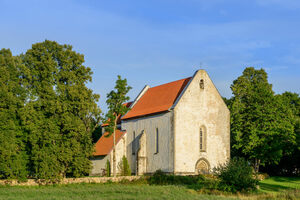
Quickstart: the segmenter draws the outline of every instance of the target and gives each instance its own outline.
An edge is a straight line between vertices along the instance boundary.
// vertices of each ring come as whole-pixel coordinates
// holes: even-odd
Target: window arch
[[[200,128],[199,135],[199,148],[201,152],[205,152],[206,150],[206,141],[207,135],[205,126],[201,126]]]
[[[199,85],[200,85],[200,89],[204,89],[204,81],[205,80],[201,79]]]
[[[208,174],[210,170],[210,165],[207,159],[203,158],[200,158],[196,163],[195,169],[195,173],[198,174]]]

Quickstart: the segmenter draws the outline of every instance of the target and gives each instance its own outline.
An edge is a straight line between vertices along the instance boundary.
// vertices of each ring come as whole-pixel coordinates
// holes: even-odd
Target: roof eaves
[[[123,121],[134,119],[145,117],[150,116],[156,115],[167,112],[170,112],[170,110],[162,110],[164,111],[159,111],[147,114],[136,115],[136,116],[127,118],[122,120],[125,120]]]

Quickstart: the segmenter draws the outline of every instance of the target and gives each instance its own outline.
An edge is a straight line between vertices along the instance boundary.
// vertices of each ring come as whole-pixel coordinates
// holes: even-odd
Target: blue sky
[[[113,87],[118,74],[128,79],[128,83],[134,88],[129,94],[131,98],[135,97],[145,84],[153,86],[190,76],[199,68],[206,69],[222,96],[231,97],[230,86],[233,80],[240,76],[245,67],[252,66],[265,69],[269,75],[269,82],[273,84],[273,88],[276,93],[287,91],[300,93],[300,1],[296,0],[194,0],[134,0],[130,1],[118,0],[103,1],[99,0],[53,0],[49,1],[35,0],[20,1],[8,0],[0,0],[0,48],[10,48],[14,55],[26,52],[33,43],[49,40],[54,40],[62,44],[73,44],[74,50],[85,55],[85,65],[91,67],[93,71],[93,82],[88,85],[97,93],[101,95],[100,105],[105,112],[105,105],[106,95]]]

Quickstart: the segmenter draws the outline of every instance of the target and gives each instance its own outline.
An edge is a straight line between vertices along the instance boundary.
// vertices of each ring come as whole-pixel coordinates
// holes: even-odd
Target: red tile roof
[[[117,124],[120,124],[121,122],[121,115],[118,115],[117,120]],[[132,102],[129,102],[122,104],[126,106],[127,107],[131,107],[129,106],[133,103]],[[108,126],[108,123],[105,123],[101,125],[103,127]]]
[[[148,89],[145,93],[137,102],[133,107],[127,114],[122,117],[122,120],[125,119],[133,118],[147,115],[166,111],[174,104],[176,100],[191,78],[190,76],[189,78],[187,78],[168,83],[154,87]]]
[[[122,104],[126,106],[126,107],[130,107],[133,102],[129,102]],[[117,124],[120,124],[121,122],[121,115],[119,115],[117,119]]]
[[[109,134],[106,131],[100,138],[95,145],[95,153],[94,151],[93,156],[100,156],[109,154],[110,152],[113,148],[113,135],[112,135],[108,137],[104,137]],[[126,133],[125,131],[117,130],[116,131],[116,144],[118,143],[122,136]]]

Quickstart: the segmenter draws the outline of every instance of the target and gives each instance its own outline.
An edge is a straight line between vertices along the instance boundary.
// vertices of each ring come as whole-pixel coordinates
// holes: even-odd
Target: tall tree
[[[242,75],[235,80],[231,86],[232,91],[234,95],[230,102],[231,118],[231,133],[233,136],[233,148],[239,151],[239,153],[252,161],[256,171],[258,171],[260,165],[264,165],[267,163],[278,163],[283,155],[283,150],[286,144],[295,144],[295,135],[293,131],[293,126],[291,123],[292,113],[290,109],[286,109],[286,105],[278,98],[276,98],[272,89],[272,85],[268,83],[267,74],[263,69],[255,70],[252,66],[244,70]]]
[[[20,112],[24,105],[26,94],[26,92],[23,86],[22,79],[20,79],[23,69],[19,58],[12,56],[10,49],[2,49],[0,52],[0,178],[17,178],[22,179],[27,176],[26,167],[26,161],[27,163],[26,154],[24,148],[23,135],[20,118],[21,113]]]
[[[293,144],[287,142],[283,150],[283,156],[278,165],[272,164],[266,166],[263,170],[268,173],[274,175],[287,175],[291,176],[300,175],[300,99],[299,94],[295,93],[287,92],[282,93],[284,94],[276,95],[276,97],[281,101],[282,101],[286,108],[287,109],[291,110],[292,114],[293,112],[293,117],[291,118],[291,122],[294,128],[294,133],[296,137],[296,142]]]
[[[118,79],[116,80],[116,84],[114,88],[111,92],[107,94],[107,100],[106,102],[108,106],[108,112],[106,115],[106,121],[108,124],[105,129],[108,133],[107,137],[113,136],[113,175],[115,178],[116,174],[116,160],[115,149],[116,141],[115,134],[117,126],[117,120],[118,116],[122,116],[130,109],[123,105],[127,100],[128,102],[129,98],[127,94],[131,88],[131,87],[127,85],[127,79],[123,79],[118,74]]]
[[[38,178],[44,178],[48,179],[59,178],[66,176],[73,176],[78,177],[89,173],[91,166],[89,159],[93,151],[93,146],[91,136],[99,121],[100,117],[100,110],[96,103],[99,99],[99,95],[93,93],[93,91],[87,88],[86,84],[92,80],[92,73],[90,68],[83,65],[84,61],[84,56],[72,50],[72,46],[68,45],[61,45],[56,42],[46,40],[45,42],[33,44],[31,49],[21,56],[24,64],[30,72],[30,75],[24,77],[28,83],[27,87],[29,92],[29,96],[24,111],[23,120],[28,139],[27,147],[30,154],[30,163],[29,167],[34,175]]]

